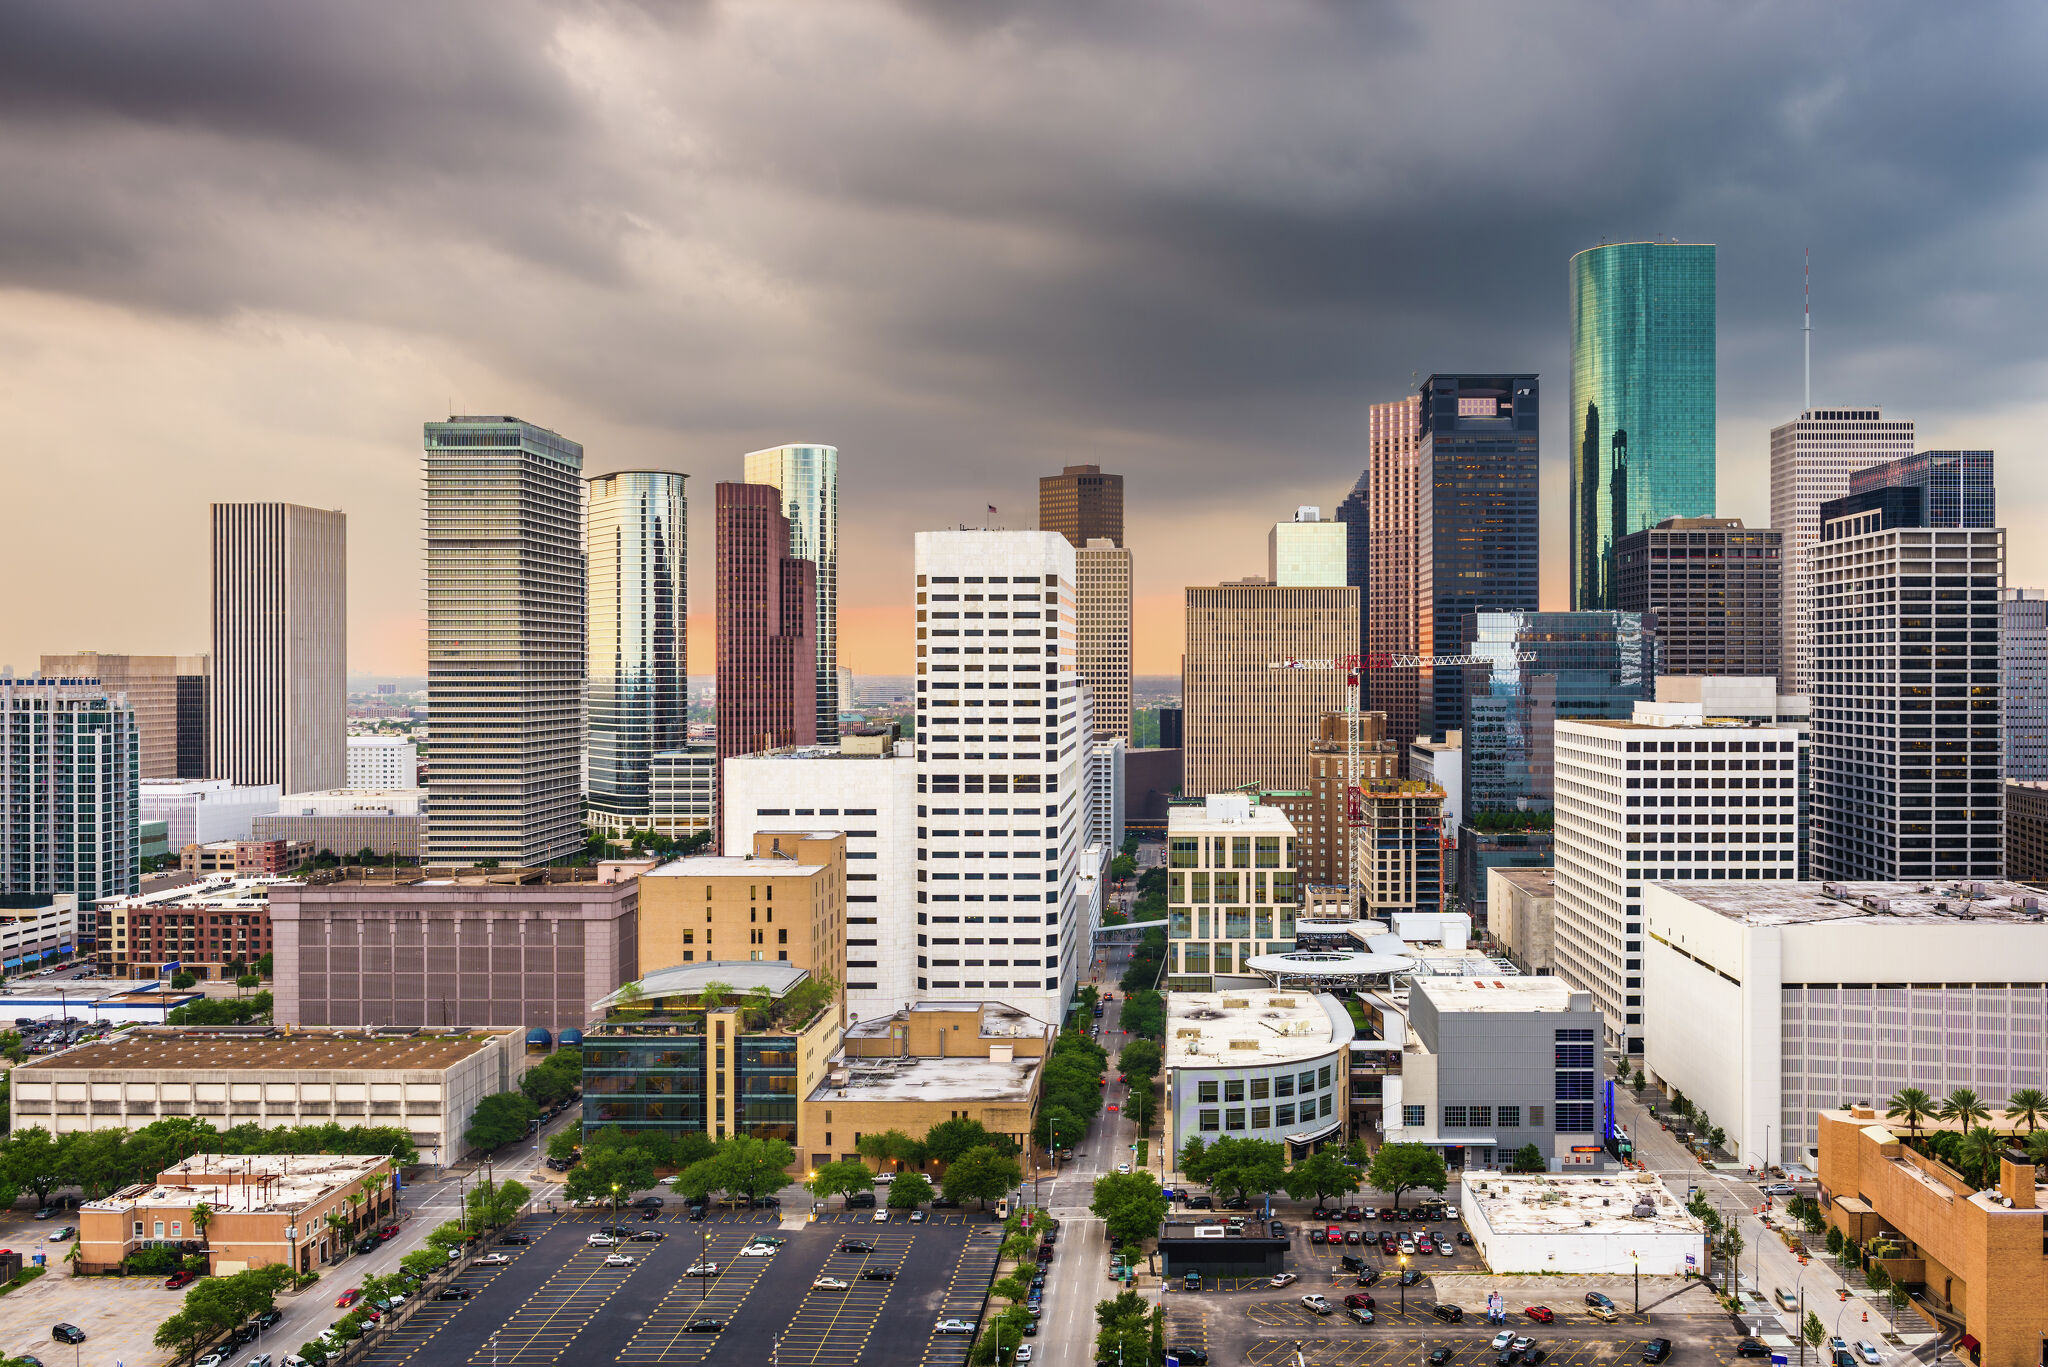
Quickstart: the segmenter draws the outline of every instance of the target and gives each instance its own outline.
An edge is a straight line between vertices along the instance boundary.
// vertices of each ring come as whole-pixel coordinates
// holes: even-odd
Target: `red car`
[[[1554,1322],[1555,1318],[1553,1311],[1546,1306],[1528,1306],[1524,1313],[1533,1321],[1545,1324],[1550,1324]]]
[[[1370,1294],[1355,1293],[1345,1296],[1344,1301],[1345,1308],[1363,1308],[1369,1310],[1376,1310],[1376,1304],[1374,1299]]]
[[[174,1290],[182,1288],[199,1279],[201,1274],[193,1271],[182,1270],[169,1276],[164,1284],[165,1288]]]
[[[362,1297],[361,1288],[352,1288],[343,1292],[337,1299],[334,1305],[338,1308],[346,1308],[355,1304]]]
[[[1382,1232],[1380,1236],[1380,1244],[1383,1254],[1392,1255],[1398,1253],[1398,1240],[1392,1232]]]
[[[397,1236],[400,1232],[400,1227],[394,1223],[386,1225],[379,1229],[378,1236],[381,1240],[388,1240]]]

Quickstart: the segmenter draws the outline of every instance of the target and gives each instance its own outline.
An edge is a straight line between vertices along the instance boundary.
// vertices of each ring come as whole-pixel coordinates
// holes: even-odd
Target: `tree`
[[[1634,1070],[1631,1081],[1632,1089],[1638,1092],[1644,1091],[1646,1084],[1646,1077],[1642,1068],[1638,1066]]]
[[[437,1252],[432,1249],[419,1249],[405,1255],[400,1261],[401,1268],[416,1277],[423,1278],[445,1266],[447,1261],[445,1251]]]
[[[1920,1088],[1902,1088],[1890,1098],[1886,1114],[1889,1119],[1901,1120],[1915,1134],[1925,1121],[1937,1114],[1938,1108],[1932,1097]]]
[[[1865,1280],[1871,1290],[1881,1295],[1891,1286],[1891,1277],[1881,1263],[1873,1261],[1865,1272]]]
[[[487,1180],[468,1192],[466,1201],[470,1222],[475,1228],[499,1228],[511,1223],[531,1197],[531,1190],[516,1180],[497,1182]]]
[[[572,1130],[562,1130],[548,1137],[545,1151],[548,1157],[559,1162],[567,1162],[576,1156],[580,1147],[577,1133]]]
[[[1148,987],[1129,993],[1119,1015],[1119,1025],[1131,1037],[1148,1040],[1163,1040],[1165,1012],[1162,996]]]
[[[879,1164],[893,1161],[900,1166],[903,1162],[922,1163],[927,1151],[925,1145],[901,1130],[893,1129],[881,1132],[863,1134],[856,1145],[857,1151],[864,1157],[875,1160]]]
[[[470,1237],[468,1231],[456,1221],[446,1221],[425,1235],[426,1244],[440,1253],[445,1262],[447,1253],[468,1243]]]
[[[464,1137],[465,1143],[477,1150],[490,1152],[525,1137],[532,1121],[538,1118],[538,1108],[525,1096],[515,1091],[488,1095],[478,1102]]]
[[[1163,1049],[1159,1043],[1150,1038],[1138,1038],[1126,1043],[1118,1053],[1118,1067],[1135,1087],[1141,1078],[1147,1084],[1156,1077],[1163,1063]]]
[[[699,1006],[707,1012],[723,1008],[730,1001],[736,990],[732,984],[717,980],[711,980],[702,984],[699,993]]]
[[[1176,1167],[1192,1180],[1202,1180],[1195,1175],[1203,1169],[1207,1147],[1207,1142],[1198,1136],[1191,1136],[1184,1143],[1176,1158]]]
[[[985,1206],[988,1200],[1003,1196],[1020,1185],[1023,1177],[1021,1165],[1013,1158],[999,1152],[993,1146],[981,1146],[963,1153],[949,1165],[941,1181],[946,1196],[956,1201],[975,1200]]]
[[[1095,1356],[1097,1361],[1136,1364],[1153,1361],[1149,1306],[1134,1292],[1124,1291],[1112,1300],[1100,1301],[1096,1308],[1098,1327]]]
[[[2048,1118],[2048,1094],[2038,1087],[2015,1090],[2008,1099],[2004,1109],[2004,1116],[2016,1124],[2024,1123],[2030,1135],[2034,1133],[2041,1121]]]
[[[1135,1172],[1130,1174],[1108,1173],[1094,1180],[1091,1211],[1104,1220],[1109,1237],[1117,1243],[1133,1242],[1158,1235],[1168,1211],[1168,1202],[1156,1180],[1149,1173]]]
[[[1183,1170],[1194,1180],[1241,1197],[1254,1192],[1263,1194],[1280,1188],[1286,1176],[1284,1146],[1274,1142],[1225,1136],[1198,1154],[1196,1165],[1183,1164]]]
[[[1960,1122],[1964,1133],[1968,1133],[1973,1123],[1981,1122],[1988,1124],[1990,1117],[1989,1109],[1974,1091],[1965,1088],[1952,1091],[1941,1103],[1938,1112],[1941,1119]]]
[[[202,1201],[194,1206],[191,1213],[191,1223],[202,1244],[205,1242],[213,1213],[211,1207]]]
[[[581,1050],[569,1048],[556,1050],[523,1075],[520,1082],[520,1092],[540,1107],[552,1107],[568,1100],[581,1087]]]
[[[653,1157],[647,1150],[638,1146],[612,1145],[600,1147],[593,1145],[586,1153],[583,1161],[568,1171],[563,1192],[571,1199],[594,1198],[606,1202],[616,1194],[622,1201],[633,1193],[654,1186],[656,1181]]]
[[[832,1196],[873,1189],[873,1174],[864,1163],[854,1160],[844,1160],[819,1164],[807,1184],[812,1193],[821,1200],[829,1200]]]
[[[788,1181],[787,1170],[795,1161],[794,1151],[787,1142],[777,1139],[765,1140],[740,1134],[721,1141],[711,1161],[721,1166],[720,1189],[745,1195],[751,1200],[786,1185]]]
[[[1359,1181],[1357,1172],[1329,1151],[1312,1154],[1297,1162],[1286,1173],[1282,1185],[1289,1196],[1299,1200],[1313,1198],[1320,1204],[1332,1195],[1347,1194],[1358,1191]]]
[[[1809,1311],[1801,1327],[1801,1336],[1809,1347],[1817,1350],[1828,1336],[1827,1328],[1816,1312]]]
[[[1540,1147],[1532,1142],[1516,1150],[1511,1161],[1511,1171],[1518,1173],[1538,1173],[1547,1171],[1548,1163]]]
[[[58,1142],[38,1125],[13,1131],[5,1146],[4,1163],[9,1181],[35,1192],[39,1203],[47,1204],[49,1193],[66,1180],[64,1153]]]
[[[1391,1143],[1382,1146],[1375,1155],[1367,1177],[1369,1185],[1376,1190],[1388,1193],[1397,1207],[1405,1190],[1421,1187],[1441,1193],[1447,1189],[1448,1175],[1441,1155],[1426,1145],[1409,1143]]]
[[[175,1357],[189,1359],[197,1355],[198,1350],[218,1336],[216,1328],[183,1309],[172,1313],[159,1323],[153,1335],[153,1345],[172,1353]]]
[[[957,1118],[938,1123],[927,1132],[924,1141],[927,1158],[948,1165],[973,1149],[987,1147],[1007,1156],[1015,1156],[1018,1147],[1009,1137],[989,1131],[977,1121],[969,1118]]]
[[[1839,1257],[1845,1242],[1845,1237],[1839,1227],[1830,1226],[1827,1231],[1825,1242],[1828,1252],[1832,1255]]]
[[[1119,854],[1111,860],[1111,877],[1117,881],[1126,881],[1136,874],[1136,863],[1134,858],[1125,854]]]
[[[2038,1166],[2048,1165],[2048,1130],[2032,1132],[2027,1137],[2025,1147],[2032,1161]]]
[[[1990,1129],[1981,1127],[1968,1132],[1962,1137],[1960,1155],[1965,1163],[1961,1170],[1980,1187],[1995,1186],[2001,1156],[2006,1144]]]
[[[1063,1107],[1049,1106],[1041,1111],[1034,1133],[1035,1140],[1043,1148],[1066,1149],[1081,1141],[1086,1134],[1087,1122]]]
[[[923,1173],[911,1172],[899,1175],[890,1185],[886,1203],[890,1209],[907,1210],[929,1203],[935,1193],[930,1180]]]
[[[381,1213],[383,1208],[383,1193],[389,1182],[388,1175],[381,1173],[372,1173],[365,1176],[362,1182],[362,1189],[370,1199],[373,1216]]]

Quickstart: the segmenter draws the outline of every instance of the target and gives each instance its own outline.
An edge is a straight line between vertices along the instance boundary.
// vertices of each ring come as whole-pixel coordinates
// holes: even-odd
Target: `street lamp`
[[[1407,1255],[1401,1255],[1398,1260],[1400,1271],[1399,1277],[1401,1314],[1405,1315],[1405,1289],[1407,1282],[1405,1275],[1408,1263]]]
[[[1631,1250],[1630,1255],[1632,1259],[1634,1280],[1634,1313],[1641,1314],[1640,1295],[1640,1257],[1636,1250]]]

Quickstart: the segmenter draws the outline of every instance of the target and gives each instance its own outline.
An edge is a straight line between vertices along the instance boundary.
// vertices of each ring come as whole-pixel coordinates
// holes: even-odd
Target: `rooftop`
[[[965,1000],[923,1000],[893,1013],[850,1023],[845,1030],[846,1036],[856,1038],[879,1038],[887,1036],[892,1024],[904,1022],[912,1012],[953,1013],[978,1011],[980,1015],[979,1033],[982,1038],[1023,1038],[1044,1037],[1052,1032],[1053,1026],[1016,1008],[1000,1002]]]
[[[29,1072],[65,1072],[350,1070],[373,1071],[443,1070],[506,1038],[524,1034],[516,1028],[456,1030],[400,1029],[379,1030],[305,1027],[168,1027],[144,1026],[18,1066],[16,1076]]]
[[[825,871],[825,865],[799,863],[792,859],[773,856],[738,856],[702,855],[673,860],[649,871],[642,877],[705,877],[709,878],[751,876],[806,877]],[[792,832],[801,838],[827,840],[839,835],[838,831],[816,831],[812,832]]]
[[[722,983],[740,993],[763,987],[778,998],[809,976],[808,970],[780,961],[707,961],[663,968],[644,975],[637,983],[644,1000],[697,995],[711,982]],[[614,992],[596,1005],[600,1010],[618,1004],[620,992]]]
[[[1703,1235],[1703,1227],[1664,1186],[1654,1174],[1578,1175],[1552,1174],[1512,1175],[1489,1171],[1467,1171],[1463,1181],[1464,1193],[1477,1204],[1487,1223],[1496,1233],[1531,1234],[1602,1234],[1624,1232]]]
[[[94,905],[119,909],[146,908],[202,908],[259,907],[267,905],[270,888],[284,880],[277,876],[261,877],[239,877],[223,874],[203,876],[199,881],[140,893],[127,897],[101,899]],[[231,846],[236,842],[224,842]]]
[[[1167,1066],[1251,1066],[1284,1062],[1322,1054],[1350,1040],[1355,1032],[1350,1017],[1335,997],[1312,992],[1256,988],[1221,992],[1175,992],[1167,995]]]
[[[1817,882],[1726,882],[1657,884],[1666,891],[1731,920],[1755,926],[1829,922],[1859,922],[1872,925],[2048,922],[2048,892],[2006,881],[1821,883]]]
[[[1411,990],[1427,996],[1441,1012],[1571,1012],[1575,995],[1590,1004],[1588,994],[1574,992],[1563,980],[1553,977],[1524,976],[1503,978],[1434,976],[1416,979]]]
[[[1168,813],[1169,835],[1187,835],[1204,832],[1227,832],[1235,834],[1257,834],[1294,835],[1294,824],[1278,806],[1253,805],[1246,796],[1235,794],[1211,794],[1204,805],[1171,806]]]
[[[1035,1058],[1000,1060],[978,1057],[839,1058],[832,1060],[827,1078],[812,1092],[810,1100],[894,1101],[913,1100],[932,1102],[1002,1101],[1029,1102],[1042,1060]]]
[[[301,1155],[200,1155],[194,1155],[159,1173],[156,1182],[131,1185],[106,1198],[82,1203],[80,1210],[123,1211],[136,1206],[189,1207],[204,1203],[214,1212],[295,1211],[391,1163],[385,1156]]]
[[[1496,867],[1490,871],[1490,876],[1497,876],[1528,893],[1537,896],[1554,896],[1556,872],[1554,868],[1528,868]]]

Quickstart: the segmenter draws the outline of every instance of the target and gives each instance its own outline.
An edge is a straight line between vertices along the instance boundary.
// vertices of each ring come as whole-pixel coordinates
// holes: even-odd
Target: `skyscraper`
[[[718,758],[817,742],[816,649],[813,615],[817,601],[816,562],[794,554],[792,521],[782,511],[786,499],[775,486],[721,481],[716,487],[717,674],[715,698]]]
[[[1281,587],[1345,586],[1349,578],[1349,529],[1342,523],[1322,520],[1320,507],[1305,505],[1297,508],[1291,521],[1273,524],[1268,537],[1268,582]]]
[[[1851,474],[1870,465],[1913,453],[1916,426],[1910,421],[1886,421],[1879,407],[1810,410],[1771,431],[1771,526],[1783,536],[1780,687],[1786,694],[1804,693],[1807,669],[1809,596],[1808,558],[1819,539],[1819,510],[1822,503],[1848,494]]]
[[[73,893],[89,925],[93,900],[135,893],[138,886],[138,785],[139,743],[133,714],[123,699],[92,680],[59,677],[18,679],[0,674],[0,894],[31,897]]]
[[[1580,252],[1570,262],[1573,361],[1570,427],[1572,606],[1579,610],[1615,607],[1613,551],[1615,539],[1673,516],[1711,516],[1715,511],[1716,364],[1716,249],[1713,245],[1639,242],[1605,245]]]
[[[1460,653],[1466,615],[1479,611],[1532,612],[1538,608],[1538,538],[1539,393],[1536,375],[1475,376],[1435,374],[1425,382],[1420,396],[1417,470],[1415,615],[1421,655],[1454,656]],[[1461,724],[1463,669],[1419,667],[1417,733],[1439,739]]]
[[[1654,618],[1660,650],[1659,674],[1670,676],[1778,676],[1781,645],[1781,533],[1775,529],[1746,529],[1737,518],[1671,518],[1618,539],[1616,546],[1618,609]]]
[[[432,794],[426,857],[429,864],[466,865],[489,859],[506,866],[534,866],[574,854],[585,845],[581,775],[587,599],[583,530],[582,446],[551,431],[509,416],[453,416],[424,426],[425,527]]]
[[[1996,525],[1994,454],[1991,450],[1928,450],[1863,467],[1850,475],[1849,494],[1861,494],[1885,488],[1915,488],[1923,491],[1922,508],[1925,526],[1939,528],[1988,528]]]
[[[1094,695],[1094,727],[1098,738],[1130,740],[1132,722],[1133,564],[1131,551],[1104,538],[1096,538],[1075,551],[1076,642],[1079,673]]]
[[[1310,787],[1309,743],[1317,737],[1322,716],[1345,707],[1345,657],[1358,654],[1358,590],[1344,585],[1285,587],[1258,582],[1186,589],[1186,641],[1183,667],[1185,795],[1195,798],[1252,784],[1298,791]]]
[[[655,827],[650,773],[655,755],[681,749],[687,740],[687,546],[685,474],[665,471],[626,471],[590,478],[585,515],[588,594],[587,733],[587,788],[591,823],[616,832]]]
[[[1820,541],[1812,554],[1812,738],[1810,860],[1813,877],[1826,880],[1893,881],[1928,878],[1994,878],[2003,876],[2001,744],[2000,601],[2005,565],[2005,533],[2001,528],[1930,528],[1923,487],[1904,484],[1878,487],[1822,505]]]
[[[2008,780],[2031,783],[2048,781],[2048,592],[2038,589],[2008,587],[2001,591],[2000,606],[2001,680],[2004,691],[2002,708],[2005,775]],[[2032,878],[2033,874],[2021,874],[2008,867],[2007,876]]]
[[[1368,602],[1363,611],[1365,652],[1379,656],[1412,656],[1420,653],[1422,644],[1417,613],[1417,530],[1421,416],[1421,395],[1369,406],[1369,463],[1362,479],[1370,488],[1367,518],[1369,547]],[[1414,666],[1376,668],[1365,676],[1365,707],[1386,713],[1388,736],[1404,749],[1419,732],[1419,673]]]
[[[286,793],[341,787],[346,778],[346,520],[343,513],[282,503],[220,503],[212,505],[211,601],[213,674],[208,777],[226,777],[239,784],[279,784]]]
[[[1354,486],[1338,504],[1334,518],[1345,527],[1345,584],[1359,590],[1361,606],[1360,639],[1362,647],[1368,641],[1371,606],[1371,471],[1369,465],[1360,475]]]
[[[206,655],[182,656],[110,654],[92,651],[41,657],[40,673],[45,677],[96,678],[108,692],[124,695],[134,715],[139,745],[139,778],[207,777],[207,695],[210,683],[210,661]]]
[[[816,740],[828,744],[838,739],[840,706],[837,643],[837,603],[839,528],[837,448],[818,444],[789,444],[746,454],[743,475],[748,484],[773,486],[782,494],[782,513],[788,521],[790,554],[814,565],[814,605],[809,615],[816,678],[813,690]]]
[[[1103,473],[1096,464],[1066,466],[1060,475],[1039,478],[1039,529],[1060,532],[1076,549],[1084,546],[1091,540],[1104,537],[1119,547],[1124,544],[1124,504],[1123,475]]]

